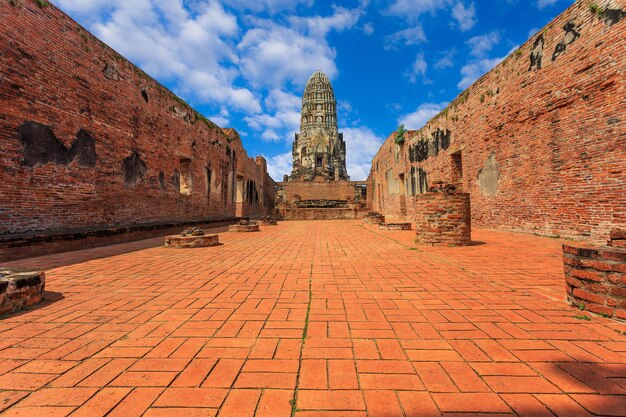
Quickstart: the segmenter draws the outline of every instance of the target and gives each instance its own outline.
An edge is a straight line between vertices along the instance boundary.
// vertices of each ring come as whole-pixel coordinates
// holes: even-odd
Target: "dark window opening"
[[[451,155],[451,176],[450,180],[451,184],[456,185],[460,187],[463,181],[463,170],[462,153],[458,152]]]
[[[211,169],[207,168],[206,170],[207,186],[207,201],[210,200],[211,193],[212,173]]]

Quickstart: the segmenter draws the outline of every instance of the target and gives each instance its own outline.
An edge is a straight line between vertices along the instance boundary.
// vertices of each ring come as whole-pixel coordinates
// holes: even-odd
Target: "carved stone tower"
[[[332,181],[349,180],[346,168],[346,148],[342,133],[338,133],[336,103],[333,89],[328,78],[322,71],[318,70],[311,76],[306,85],[302,101],[301,122],[300,132],[296,133],[293,148],[293,169],[288,181],[308,181],[321,180]]]

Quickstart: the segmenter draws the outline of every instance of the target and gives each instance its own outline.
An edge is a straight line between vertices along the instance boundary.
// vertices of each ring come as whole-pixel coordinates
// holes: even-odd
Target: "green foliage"
[[[591,321],[591,318],[589,316],[585,315],[577,315],[573,317],[580,320]]]
[[[402,124],[400,125],[399,125],[396,131],[396,134],[395,143],[399,145],[403,145],[405,141],[405,133],[407,132],[404,125]]]
[[[482,94],[480,98],[480,102],[483,103],[484,103],[485,99],[485,94]]]
[[[578,310],[584,311],[586,306],[584,302],[581,302],[578,307],[580,309]]]
[[[605,11],[605,9],[600,6],[596,3],[592,1],[589,5],[589,9],[591,12],[599,17],[601,17],[604,15]]]
[[[468,99],[470,94],[468,90],[466,90],[458,97],[458,101],[459,105],[461,105],[465,103]]]
[[[48,6],[48,3],[44,0],[35,0],[36,5],[41,8],[44,8]]]

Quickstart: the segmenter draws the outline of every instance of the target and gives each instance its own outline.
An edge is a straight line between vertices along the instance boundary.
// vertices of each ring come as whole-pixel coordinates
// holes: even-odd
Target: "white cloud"
[[[249,89],[236,86],[238,71],[231,66],[239,60],[233,50],[232,40],[238,35],[239,29],[236,17],[223,9],[219,3],[212,1],[197,5],[193,12],[184,6],[181,0],[162,2],[154,0],[142,0],[128,1],[118,0],[102,1],[60,0],[59,5],[68,11],[84,17],[89,27],[99,38],[138,65],[152,76],[170,84],[176,92],[191,101],[201,101],[253,113],[259,112],[261,108],[259,101]]]
[[[458,1],[455,5],[452,10],[452,16],[458,23],[461,31],[467,31],[473,28],[477,22],[476,15],[475,4],[473,3],[466,7],[462,1]]]
[[[399,124],[403,124],[407,130],[419,130],[431,119],[445,108],[448,104],[446,101],[441,103],[423,103],[413,112],[402,116],[398,119]]]
[[[428,68],[428,65],[424,57],[424,53],[418,53],[414,62],[412,65],[411,70],[408,74],[409,80],[413,83],[417,81],[418,76],[422,78],[425,81],[427,81],[426,77],[426,73]]]
[[[551,6],[557,3],[558,0],[537,0],[536,5],[539,9],[543,9],[547,7]]]
[[[309,6],[313,5],[313,0],[256,0],[252,1],[248,0],[222,0],[223,3],[238,10],[250,11],[258,13],[261,12],[267,12],[271,14],[286,10],[293,10],[301,4]]]
[[[434,11],[448,7],[452,0],[393,0],[390,6],[385,11],[386,14],[399,17],[409,21],[416,21],[422,14]]]
[[[309,75],[318,69],[323,70],[332,80],[338,72],[335,62],[336,52],[328,43],[326,36],[331,31],[341,31],[354,27],[358,21],[361,14],[359,9],[350,10],[342,8],[335,8],[333,14],[327,17],[315,16],[305,18],[299,17],[293,17],[289,19],[290,25],[286,26],[265,20],[255,20],[256,27],[246,32],[237,48],[241,55],[240,67],[244,77],[255,87],[279,88],[286,84],[297,86],[303,86]]]
[[[265,101],[266,107],[268,111],[262,114],[248,115],[244,119],[251,128],[261,133],[261,139],[265,141],[277,142],[283,140],[290,143],[293,139],[293,134],[299,130],[301,105],[301,98],[293,94],[277,89],[273,89],[268,95]]]
[[[368,35],[368,36],[373,34],[374,32],[374,27],[372,23],[367,23],[365,24],[364,24],[362,29],[364,33],[364,34]]]
[[[461,71],[462,79],[458,84],[458,88],[463,90],[468,88],[470,86],[483,75],[492,69],[506,58],[506,56],[498,58],[490,59],[482,59],[475,62],[469,63],[462,67]]]
[[[409,28],[390,34],[385,37],[385,49],[397,49],[397,44],[402,44],[406,46],[418,44],[427,41],[427,38],[423,28],[419,23],[413,27]]]
[[[289,20],[295,28],[301,28],[311,36],[318,38],[323,38],[331,31],[335,31],[339,32],[353,27],[358,21],[362,13],[362,9],[348,9],[341,7],[335,7],[332,15],[323,17],[321,16],[301,17],[295,16],[290,17]]]
[[[209,120],[210,120],[216,124],[221,127],[226,127],[229,125],[230,121],[230,115],[227,109],[225,108],[221,108],[219,113],[214,115],[208,116]]]
[[[454,49],[450,49],[452,50],[445,51],[442,53],[441,58],[436,61],[434,67],[439,70],[454,67],[454,58],[456,54],[456,50]]]
[[[470,47],[470,54],[477,58],[482,58],[486,56],[493,48],[496,45],[500,42],[500,34],[496,31],[495,31],[479,36],[473,37],[466,42]]]
[[[267,160],[268,174],[276,181],[282,181],[284,175],[290,175],[292,170],[292,153],[288,152],[274,156],[275,157],[266,158]]]
[[[366,127],[353,127],[349,128],[339,129],[343,133],[346,144],[346,164],[348,173],[353,181],[365,180],[369,175],[372,160],[385,139],[378,136],[370,129]]]

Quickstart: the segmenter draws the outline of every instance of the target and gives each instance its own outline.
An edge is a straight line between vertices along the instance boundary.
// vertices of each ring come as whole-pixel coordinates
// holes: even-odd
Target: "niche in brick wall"
[[[137,185],[145,175],[147,171],[147,167],[145,163],[141,158],[137,150],[132,150],[131,155],[124,160],[122,164],[122,170],[124,177],[126,185],[130,187],[133,187]]]
[[[191,159],[185,158],[180,158],[180,185],[179,189],[181,194],[188,195],[192,193],[193,180],[192,167],[192,163]]]
[[[180,192],[180,174],[178,170],[175,170],[171,178],[172,185],[174,189],[176,192]]]
[[[499,166],[496,160],[496,156],[495,152],[490,154],[483,168],[479,171],[477,179],[478,186],[482,193],[488,196],[496,196],[499,186],[499,179],[500,177]]]

